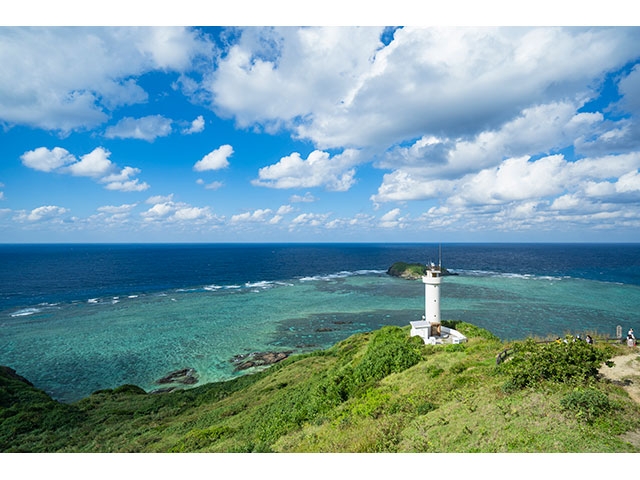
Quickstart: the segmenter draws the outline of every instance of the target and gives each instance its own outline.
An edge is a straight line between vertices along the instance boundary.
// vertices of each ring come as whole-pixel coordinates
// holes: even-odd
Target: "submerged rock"
[[[288,351],[286,352],[256,352],[248,354],[242,354],[234,356],[230,361],[236,366],[236,370],[245,370],[253,367],[270,365],[285,359],[293,352]]]
[[[155,381],[156,384],[162,384],[179,383],[187,385],[191,385],[198,382],[196,371],[194,368],[184,368],[170,373],[167,375]]]

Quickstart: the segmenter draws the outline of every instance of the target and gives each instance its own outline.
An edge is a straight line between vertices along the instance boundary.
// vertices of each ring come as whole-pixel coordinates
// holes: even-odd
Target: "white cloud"
[[[25,166],[36,170],[69,174],[76,176],[88,177],[105,184],[105,188],[109,190],[130,191],[143,191],[149,188],[148,184],[144,182],[140,183],[139,179],[131,178],[141,173],[140,169],[127,166],[120,170],[110,159],[111,152],[101,147],[97,147],[91,152],[82,156],[79,161],[65,149],[56,147],[51,150],[44,147],[40,147],[34,150],[26,152],[21,156],[22,161]]]
[[[213,95],[215,109],[223,116],[233,116],[241,128],[257,123],[263,123],[267,129],[278,128],[313,112],[340,107],[340,102],[350,91],[360,75],[369,68],[370,60],[381,44],[379,38],[382,29],[360,28],[313,27],[309,28],[243,28],[241,37],[218,62],[218,67],[205,85]]]
[[[20,157],[24,165],[35,170],[50,172],[68,164],[76,162],[76,158],[65,149],[60,147],[55,147],[51,150],[44,147],[39,147],[34,150],[26,152]]]
[[[266,221],[268,216],[272,215],[272,210],[268,209],[258,209],[252,212],[245,212],[241,214],[233,215],[231,218],[231,223],[254,222],[262,222]]]
[[[99,207],[97,210],[100,212],[110,214],[117,214],[128,213],[132,211],[138,204],[123,204],[119,206],[114,206],[110,205]]]
[[[368,214],[360,213],[351,218],[337,218],[326,222],[325,227],[332,230],[339,229],[344,232],[348,229],[352,229],[356,228],[359,232],[363,229],[371,229],[374,225],[375,217]]]
[[[628,75],[620,80],[617,88],[622,96],[622,98],[616,107],[623,109],[624,111],[636,114],[640,113],[640,65],[636,65]]]
[[[206,217],[210,215],[208,207],[181,207],[176,210],[173,217],[177,220],[194,220]]]
[[[99,181],[106,184],[105,188],[109,190],[114,190],[130,192],[133,191],[146,191],[150,186],[145,182],[140,183],[139,178],[131,179],[130,177],[138,175],[141,171],[139,169],[130,167],[124,167],[120,172],[104,177]]]
[[[8,27],[0,30],[0,63],[3,67],[0,77],[0,92],[11,92],[11,94],[0,94],[0,121],[9,125],[18,124],[67,133],[71,131],[96,127],[108,119],[108,112],[120,106],[145,102],[149,96],[137,82],[139,76],[152,71],[184,71],[192,67],[192,60],[199,56],[211,56],[212,46],[198,31],[179,27],[102,28],[98,27],[36,27],[30,28]]]
[[[183,223],[190,224],[196,224],[219,223],[221,219],[212,214],[210,207],[197,207],[181,202],[174,202],[165,197],[165,201],[155,204],[147,210],[140,214],[145,223],[158,223],[179,224]],[[162,200],[160,197],[152,197],[147,201],[156,199]]]
[[[527,157],[507,159],[498,167],[483,170],[476,174],[470,175],[461,179],[457,186],[457,193],[449,200],[455,203],[480,205],[495,204],[502,204],[510,202],[535,198],[543,198],[560,194],[564,191],[569,181],[576,181],[568,176],[567,163],[561,155],[557,155],[540,159],[531,163]]]
[[[295,203],[301,203],[299,202],[308,203],[314,202],[317,200],[316,199],[310,192],[306,192],[303,196],[297,195],[292,195],[290,198],[290,202]]]
[[[392,42],[385,46],[380,42],[381,28],[299,28],[285,27],[273,29],[244,28],[239,39],[219,61],[219,67],[206,85],[212,91],[215,110],[234,117],[239,125],[286,126],[302,138],[309,139],[319,148],[378,145],[384,147],[423,135],[444,133],[447,138],[475,135],[482,129],[494,129],[515,116],[524,108],[540,104],[549,104],[569,98],[579,103],[593,96],[594,79],[636,57],[637,31],[633,29],[527,28],[404,28],[396,30]]]
[[[120,138],[122,139],[131,138],[144,140],[152,142],[157,138],[169,135],[172,131],[172,120],[160,115],[152,115],[136,119],[129,117],[124,117],[115,125],[107,128],[105,134],[105,138]]]
[[[19,220],[26,220],[30,222],[36,222],[49,220],[56,219],[69,211],[65,208],[51,205],[46,205],[48,206],[43,206],[33,209],[30,213],[26,214],[22,214],[19,216]]]
[[[385,214],[380,217],[379,226],[383,228],[400,228],[404,227],[404,222],[405,218],[400,217],[401,212],[399,208],[396,208],[389,211]]]
[[[220,181],[214,181],[208,184],[207,185],[203,179],[199,179],[195,182],[200,185],[204,185],[205,189],[212,190],[217,190],[223,187],[224,183]]]
[[[202,159],[195,163],[193,169],[196,171],[200,171],[217,170],[225,168],[229,166],[228,158],[234,153],[233,147],[231,145],[225,144],[205,155]]]
[[[129,181],[119,182],[110,182],[104,187],[108,190],[113,190],[127,192],[138,192],[147,190],[150,186],[145,182],[140,183],[139,179],[134,179]]]
[[[80,160],[69,165],[66,169],[71,174],[76,176],[99,177],[111,174],[114,170],[115,167],[109,159],[110,155],[110,152],[100,147],[98,147],[91,152],[80,157]]]
[[[361,161],[360,153],[356,150],[349,149],[331,158],[329,153],[316,150],[310,153],[307,159],[303,160],[299,153],[295,152],[288,156],[282,158],[278,163],[259,169],[259,179],[251,181],[255,185],[281,189],[290,188],[304,188],[324,186],[327,190],[336,191],[347,191],[354,183],[355,170],[353,167]]]
[[[145,203],[150,204],[154,204],[172,202],[174,194],[170,194],[165,196],[158,195],[150,197],[145,201]]]
[[[285,215],[293,212],[294,210],[294,208],[290,205],[283,205],[281,206],[280,206],[276,213],[279,215]]]
[[[205,127],[205,123],[204,118],[201,114],[195,119],[193,120],[188,128],[183,129],[182,133],[185,134],[190,134],[199,133],[203,131]]]
[[[142,213],[143,216],[147,218],[152,218],[165,217],[169,215],[170,213],[174,212],[176,208],[174,202],[165,202],[163,203],[158,203],[145,212]]]
[[[324,214],[312,213],[304,213],[297,216],[291,221],[290,228],[301,226],[313,226],[315,227],[323,225],[327,220],[330,214],[326,213]]]

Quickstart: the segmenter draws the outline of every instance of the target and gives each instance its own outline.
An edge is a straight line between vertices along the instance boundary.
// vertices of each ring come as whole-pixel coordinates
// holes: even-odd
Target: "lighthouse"
[[[430,336],[439,336],[441,328],[440,299],[440,291],[442,270],[441,265],[435,266],[432,262],[426,269],[425,275],[421,277],[425,288],[425,310],[424,319],[430,324],[431,328]]]
[[[434,344],[452,343],[456,344],[466,342],[467,338],[461,333],[453,328],[446,327],[442,326],[441,321],[440,299],[441,295],[440,291],[443,271],[441,261],[441,252],[439,258],[439,262],[437,266],[433,263],[426,265],[425,273],[422,277],[422,281],[424,285],[424,306],[425,304],[424,314],[421,321],[410,321],[411,329],[410,336],[418,336],[422,338],[425,344],[436,345]]]

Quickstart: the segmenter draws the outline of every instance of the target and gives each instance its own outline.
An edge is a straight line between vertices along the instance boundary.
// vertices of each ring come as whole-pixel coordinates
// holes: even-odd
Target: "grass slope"
[[[97,392],[72,405],[60,404],[22,380],[0,369],[0,451],[5,452],[639,452],[640,447],[623,440],[625,433],[640,430],[640,408],[619,385],[599,379],[597,369],[624,348],[598,341],[594,347],[581,342],[541,344],[529,340],[506,345],[487,331],[462,322],[455,326],[470,339],[465,345],[426,346],[417,338],[410,338],[408,328],[388,327],[372,332],[355,335],[324,351],[292,357],[260,372],[228,381],[170,393],[148,394],[133,384]],[[497,367],[495,357],[507,347],[513,347],[509,360]]]

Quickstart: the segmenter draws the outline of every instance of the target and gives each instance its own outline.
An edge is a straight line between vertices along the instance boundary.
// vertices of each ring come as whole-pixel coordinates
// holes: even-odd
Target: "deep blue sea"
[[[240,376],[231,360],[234,356],[259,351],[285,351],[302,352],[327,347],[352,334],[391,325],[403,326],[421,317],[424,306],[423,283],[390,277],[385,272],[393,262],[438,262],[439,244],[216,244],[74,245],[0,245],[0,364],[9,366],[60,401],[73,402],[99,389],[112,388],[129,382],[150,391],[160,387],[154,381],[171,371],[187,367],[196,368],[200,384]],[[442,319],[472,322],[506,340],[535,336],[545,337],[588,332],[614,337],[618,325],[640,331],[640,244],[442,244],[442,265],[459,274],[442,279]]]

